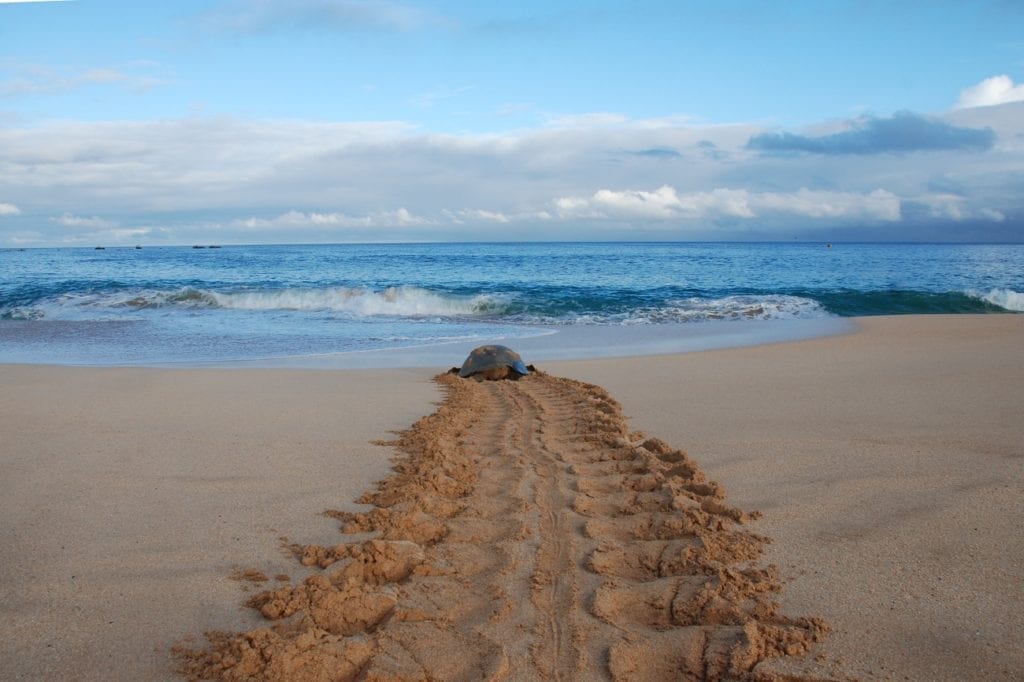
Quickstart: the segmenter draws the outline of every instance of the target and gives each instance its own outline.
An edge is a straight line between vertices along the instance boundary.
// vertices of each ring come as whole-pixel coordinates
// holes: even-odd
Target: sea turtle
[[[486,345],[474,349],[469,355],[460,369],[452,368],[453,373],[457,372],[460,377],[467,378],[472,377],[479,381],[486,379],[491,380],[510,379],[515,380],[529,373],[529,369],[523,362],[519,354],[507,347],[499,345]]]

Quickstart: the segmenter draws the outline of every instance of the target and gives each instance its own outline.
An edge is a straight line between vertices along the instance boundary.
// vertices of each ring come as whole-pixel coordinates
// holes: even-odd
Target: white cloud
[[[962,91],[954,108],[970,108],[997,105],[1013,102],[1024,101],[1024,84],[1015,85],[1012,79],[1006,75],[998,75],[984,80],[977,84]]]
[[[444,209],[440,212],[445,220],[455,225],[506,224],[550,221],[556,217],[546,210],[518,212],[505,212],[483,209]]]
[[[106,236],[115,241],[121,241],[150,235],[154,230],[149,227],[135,227],[131,228],[114,228],[102,231],[97,234]]]
[[[683,214],[689,217],[695,218],[715,215],[745,218],[754,218],[756,214],[751,206],[752,200],[750,193],[742,189],[717,188],[709,192],[700,192],[687,194],[680,197],[680,204]]]
[[[297,228],[355,228],[400,227],[431,225],[434,221],[413,214],[403,207],[392,211],[383,211],[357,216],[336,212],[327,213],[315,212],[290,211],[272,218],[251,218],[235,221],[235,226],[252,229]]]
[[[516,217],[499,212],[481,209],[467,209],[449,210],[447,209],[442,213],[455,224],[461,224],[477,222],[506,224],[513,221]]]
[[[940,193],[918,197],[917,201],[927,207],[930,217],[958,221],[966,219],[969,215],[965,207],[965,201],[963,197],[946,193]]]
[[[613,213],[631,215],[647,218],[670,218],[681,209],[682,205],[675,189],[666,185],[652,191],[614,191],[606,189],[599,190],[593,195],[591,203],[600,209],[608,210]]]
[[[0,202],[0,216],[13,215],[17,215],[21,213],[20,209],[16,205],[9,203]]]
[[[1006,220],[1006,215],[1000,211],[986,207],[981,209],[979,213],[982,217],[994,222],[1001,223]]]
[[[59,217],[51,218],[52,221],[65,227],[74,228],[85,228],[104,229],[114,227],[115,224],[110,221],[96,217],[85,217],[77,216],[66,212]]]
[[[564,197],[556,199],[554,203],[560,216],[567,218],[634,218],[652,220],[666,220],[728,215],[747,218],[755,216],[749,206],[749,194],[744,190],[719,188],[708,192],[698,192],[681,195],[672,186],[664,185],[652,191],[638,190],[618,190],[602,189],[597,191],[590,197]]]
[[[901,220],[901,200],[894,193],[881,189],[876,189],[868,193],[862,193],[827,191],[814,191],[804,188],[794,193],[762,193],[756,195],[755,203],[766,210],[772,210],[812,218],[866,218],[890,222]]]
[[[866,193],[819,191],[802,188],[796,192],[752,192],[745,189],[719,188],[709,191],[680,194],[672,186],[664,185],[654,191],[600,189],[590,197],[562,197],[553,202],[562,217],[617,218],[637,218],[651,220],[677,220],[727,217],[752,219],[769,214],[788,214],[811,218],[829,218],[834,219],[865,218],[883,221],[898,221],[901,217],[901,201],[895,194],[881,189]]]
[[[972,208],[966,197],[950,193],[931,193],[913,198],[914,202],[924,206],[929,216],[938,219],[959,222],[979,219],[999,223],[1006,221],[1006,215],[1000,211],[988,207]]]

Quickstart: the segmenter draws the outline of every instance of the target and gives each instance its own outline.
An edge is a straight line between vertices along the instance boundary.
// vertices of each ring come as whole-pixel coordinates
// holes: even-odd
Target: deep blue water
[[[0,250],[0,362],[48,362],[86,364],[147,364],[244,360],[328,354],[546,334],[569,325],[593,328],[708,324],[736,320],[790,320],[902,313],[987,313],[1024,311],[1024,245],[819,244],[793,243],[506,243],[478,244],[229,246],[218,249],[178,247]]]

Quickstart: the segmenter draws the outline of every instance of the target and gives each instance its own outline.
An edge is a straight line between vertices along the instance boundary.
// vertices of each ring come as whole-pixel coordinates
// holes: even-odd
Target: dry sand
[[[781,569],[784,612],[821,615],[834,629],[823,648],[836,669],[864,679],[959,680],[1024,680],[1024,379],[1024,315],[863,318],[856,334],[794,343],[648,359],[553,364],[549,370],[602,385],[622,403],[632,425],[686,448],[710,476],[722,484],[732,505],[764,512],[754,529],[774,539],[765,557]]]
[[[827,631],[820,620],[782,617],[771,597],[780,589],[774,571],[755,565],[765,540],[739,527],[747,515],[723,502],[721,492],[682,451],[629,430],[616,402],[597,386],[535,372],[517,381],[477,382],[446,374],[437,378],[448,394],[443,407],[402,434],[395,444],[402,454],[394,474],[361,500],[374,506],[362,513],[335,512],[345,536],[339,544],[295,546],[296,557],[321,569],[301,582],[262,592],[248,602],[274,623],[273,627],[211,636],[211,647],[183,649],[188,672],[198,678],[297,680],[577,680],[635,680],[720,679],[746,677],[763,659],[802,654]]]
[[[269,576],[298,573],[293,558],[280,550],[281,535],[303,539],[332,536],[337,524],[318,512],[351,502],[388,471],[387,450],[368,443],[410,423],[429,410],[438,393],[422,372],[183,371],[6,366],[0,372],[0,680],[175,680],[171,647],[183,637],[211,628],[245,628],[260,624],[260,616],[241,605],[243,589],[254,589],[253,582],[230,579],[237,570],[256,569]]]
[[[367,445],[425,414],[439,395],[427,371],[354,372],[190,371],[0,367],[0,512],[2,516],[0,678],[157,679],[173,675],[172,643],[192,635],[193,666],[233,667],[208,657],[201,631],[238,632],[271,625],[243,601],[293,625],[288,633],[249,635],[248,666],[286,637],[308,631],[287,650],[293,662],[333,659],[383,674],[446,664],[475,676],[504,670],[555,677],[650,676],[660,664],[741,671],[766,656],[801,653],[822,631],[804,616],[822,616],[834,631],[805,658],[773,657],[757,670],[894,679],[1019,679],[1024,673],[1024,536],[1018,528],[1024,507],[1024,316],[956,317],[863,319],[863,331],[843,337],[667,357],[549,363],[548,372],[602,385],[608,392],[543,377],[511,384],[471,384],[435,428],[422,421],[400,439],[397,450],[409,455],[461,451],[469,460],[445,458],[443,478],[409,465],[364,499],[375,508],[350,503],[387,473],[390,448]],[[385,542],[337,534],[338,521],[317,515],[330,507],[347,531],[379,530]],[[631,423],[669,446],[626,433],[617,418],[616,398]],[[763,511],[764,518],[741,526],[739,509]],[[773,538],[760,559],[761,543],[750,531]],[[227,652],[246,639],[220,638]],[[768,561],[778,565],[784,591],[769,570]],[[309,646],[344,635],[327,650]],[[261,579],[282,574],[281,588]]]

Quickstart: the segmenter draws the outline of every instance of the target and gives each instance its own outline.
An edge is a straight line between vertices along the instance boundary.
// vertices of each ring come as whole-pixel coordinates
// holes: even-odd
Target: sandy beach
[[[0,366],[0,510],[2,541],[0,676],[5,679],[177,679],[176,643],[193,649],[192,672],[215,669],[203,632],[241,633],[273,624],[260,615],[319,609],[325,599],[356,599],[368,616],[342,619],[325,607],[312,639],[333,644],[328,657],[307,647],[305,662],[331,660],[384,675],[437,664],[418,648],[427,640],[444,661],[465,660],[458,674],[595,679],[612,674],[639,679],[665,671],[643,668],[653,660],[717,670],[750,664],[756,672],[844,679],[1019,679],[1024,673],[1024,537],[1018,528],[1024,509],[1024,315],[863,318],[856,333],[797,342],[667,356],[554,362],[540,366],[551,378],[443,390],[432,378],[441,368],[385,370],[178,370]],[[443,481],[411,466],[387,480],[396,454],[442,454]],[[691,575],[710,575],[711,566],[720,578],[713,596],[690,595]],[[695,524],[685,536],[662,531],[642,537],[635,520],[661,530],[684,516]],[[419,496],[428,478],[430,494],[399,523],[397,500]],[[416,421],[434,412],[447,392],[450,403],[436,424]],[[447,597],[445,619],[435,618],[430,594]],[[746,641],[743,660],[726,661],[728,645]],[[367,543],[367,530],[387,538],[384,544]],[[643,557],[655,546],[662,561]]]
[[[726,490],[729,503],[765,513],[753,527],[772,538],[765,557],[782,569],[784,611],[822,616],[833,628],[823,648],[835,672],[866,679],[927,680],[1020,679],[1024,673],[1024,536],[1018,526],[1024,510],[1024,317],[926,316],[859,319],[859,333],[796,343],[611,363],[561,363],[552,370],[606,387],[633,417],[631,424],[685,448]]]

